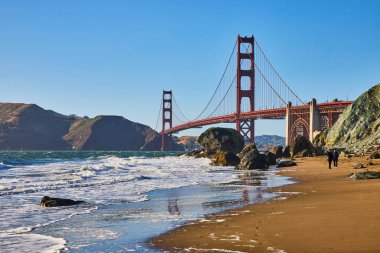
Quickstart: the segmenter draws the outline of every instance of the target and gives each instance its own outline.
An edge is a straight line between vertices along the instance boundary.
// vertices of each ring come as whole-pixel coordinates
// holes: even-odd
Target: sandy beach
[[[380,252],[380,180],[353,180],[347,177],[352,172],[364,171],[366,169],[352,169],[359,161],[366,166],[370,159],[364,157],[358,158],[341,158],[339,168],[328,170],[325,156],[317,158],[301,158],[296,160],[298,166],[279,169],[280,174],[291,177],[298,183],[272,189],[273,192],[285,192],[279,198],[270,200],[266,202],[208,216],[204,219],[194,224],[185,225],[177,229],[152,239],[149,243],[152,247],[172,252],[304,252]],[[380,159],[370,160],[375,164],[367,168],[371,170],[380,171]]]

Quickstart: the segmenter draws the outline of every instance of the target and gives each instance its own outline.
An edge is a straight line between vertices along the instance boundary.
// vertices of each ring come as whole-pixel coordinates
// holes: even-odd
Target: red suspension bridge
[[[212,124],[223,123],[235,123],[237,131],[241,133],[246,142],[254,142],[255,119],[286,119],[286,145],[290,144],[298,135],[303,135],[312,140],[316,134],[331,127],[336,121],[345,108],[350,105],[352,101],[336,101],[317,104],[316,100],[306,103],[301,100],[274,68],[253,36],[249,37],[238,37],[225,68],[213,94],[197,117],[190,119],[184,114],[176,101],[172,91],[163,91],[159,114],[157,120],[156,129],[161,116],[162,128],[162,150],[170,150],[171,146],[165,144],[165,135],[170,136],[176,132],[192,128],[196,128]]]

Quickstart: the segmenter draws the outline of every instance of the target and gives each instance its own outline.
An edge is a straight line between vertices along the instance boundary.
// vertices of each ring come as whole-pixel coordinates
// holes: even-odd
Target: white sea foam
[[[22,252],[23,247],[29,252],[36,252],[45,249],[49,252],[58,251],[64,248],[65,243],[64,239],[41,235],[34,233],[32,229],[61,220],[69,218],[73,215],[88,212],[94,209],[96,205],[142,201],[147,200],[147,192],[158,189],[182,187],[203,183],[226,183],[236,180],[238,172],[231,173],[234,168],[227,168],[209,167],[209,159],[195,159],[183,157],[147,158],[139,157],[121,158],[109,156],[97,158],[80,159],[23,166],[13,166],[1,171],[0,178],[0,204],[2,208],[0,215],[0,248],[6,252]],[[86,201],[90,205],[83,205],[71,207],[45,208],[39,206],[40,199],[46,195],[54,197],[60,197]],[[111,232],[103,232],[109,237]]]

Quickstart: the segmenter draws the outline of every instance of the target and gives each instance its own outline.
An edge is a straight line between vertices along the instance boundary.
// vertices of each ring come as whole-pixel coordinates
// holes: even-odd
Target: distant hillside
[[[285,137],[280,136],[276,135],[262,135],[258,136],[255,136],[255,143],[257,147],[260,151],[265,151],[269,149],[274,146],[278,146],[277,145],[285,147]]]
[[[72,116],[63,115],[50,110],[46,110],[34,104],[0,103],[0,149],[5,150],[69,150],[73,149],[78,150],[138,150],[147,144],[160,137],[159,134],[148,126],[138,123],[130,121],[120,116],[98,116],[94,118],[88,119]],[[161,146],[160,143],[150,145],[150,150],[160,150]],[[184,149],[182,147],[173,145],[174,148]]]

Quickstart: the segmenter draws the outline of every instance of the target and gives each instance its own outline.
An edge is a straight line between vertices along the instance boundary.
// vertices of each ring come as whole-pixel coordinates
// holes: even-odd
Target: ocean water
[[[2,151],[0,155],[0,248],[2,252],[145,252],[157,252],[145,243],[147,239],[186,223],[200,219],[205,215],[262,201],[278,196],[264,192],[266,188],[291,183],[287,178],[278,176],[273,169],[267,172],[253,172],[245,173],[230,167],[215,167],[209,166],[210,161],[206,158],[196,159],[185,157],[179,157],[173,152],[16,152]],[[42,196],[66,198],[85,201],[86,203],[76,206],[49,208],[38,206]]]

